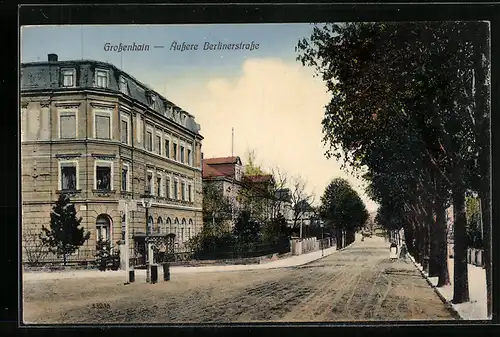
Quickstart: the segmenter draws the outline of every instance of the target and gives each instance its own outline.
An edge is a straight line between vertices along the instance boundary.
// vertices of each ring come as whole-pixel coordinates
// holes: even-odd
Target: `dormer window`
[[[155,96],[151,94],[150,97],[150,107],[151,109],[155,109],[156,98]]]
[[[128,89],[127,82],[125,78],[126,77],[121,76],[120,79],[120,91],[125,94],[128,94]]]
[[[99,88],[107,88],[108,86],[108,72],[105,70],[96,70],[95,79],[95,86]]]
[[[75,71],[72,69],[66,69],[62,70],[62,85],[65,87],[73,87],[75,84],[74,75],[75,77]]]

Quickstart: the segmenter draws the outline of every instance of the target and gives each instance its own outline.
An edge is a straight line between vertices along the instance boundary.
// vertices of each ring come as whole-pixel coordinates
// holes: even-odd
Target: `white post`
[[[129,260],[130,262],[129,253],[129,238],[128,217],[128,203],[125,203],[125,261],[126,281],[128,283],[130,283],[130,277],[129,279],[130,273]]]

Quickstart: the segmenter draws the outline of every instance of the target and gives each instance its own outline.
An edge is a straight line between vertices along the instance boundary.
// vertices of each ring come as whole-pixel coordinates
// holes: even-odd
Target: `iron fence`
[[[49,265],[64,265],[64,257],[51,252],[45,247],[29,247],[23,246],[22,264],[31,267]],[[73,253],[66,256],[66,265],[70,266],[77,265],[86,265],[95,263],[96,255],[96,249],[82,247]]]
[[[282,254],[290,252],[290,241],[287,240],[279,243],[269,244],[251,244],[247,246],[232,246],[224,248],[215,248],[217,247],[210,248],[200,251],[194,252],[193,257],[199,260],[214,260],[237,259],[257,257],[264,256],[277,253]]]

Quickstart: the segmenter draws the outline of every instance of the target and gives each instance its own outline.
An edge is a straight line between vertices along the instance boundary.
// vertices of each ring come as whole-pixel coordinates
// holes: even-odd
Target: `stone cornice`
[[[69,159],[81,157],[82,154],[80,153],[76,153],[78,154],[55,154],[55,158],[62,159]]]
[[[116,105],[116,103],[106,102],[90,102],[90,104],[93,108],[104,109],[115,109]]]
[[[116,155],[114,154],[104,154],[92,153],[91,156],[96,159],[105,160],[112,160],[116,158]]]
[[[56,107],[73,108],[77,108],[81,105],[81,101],[73,101],[61,102],[55,101],[54,103]]]

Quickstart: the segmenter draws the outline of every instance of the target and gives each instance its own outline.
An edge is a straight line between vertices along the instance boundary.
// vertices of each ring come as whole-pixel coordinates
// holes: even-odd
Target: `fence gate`
[[[153,248],[153,263],[161,263],[173,260],[174,256],[174,246],[175,234],[170,233],[166,235],[160,234],[154,234],[149,237],[149,242]]]

